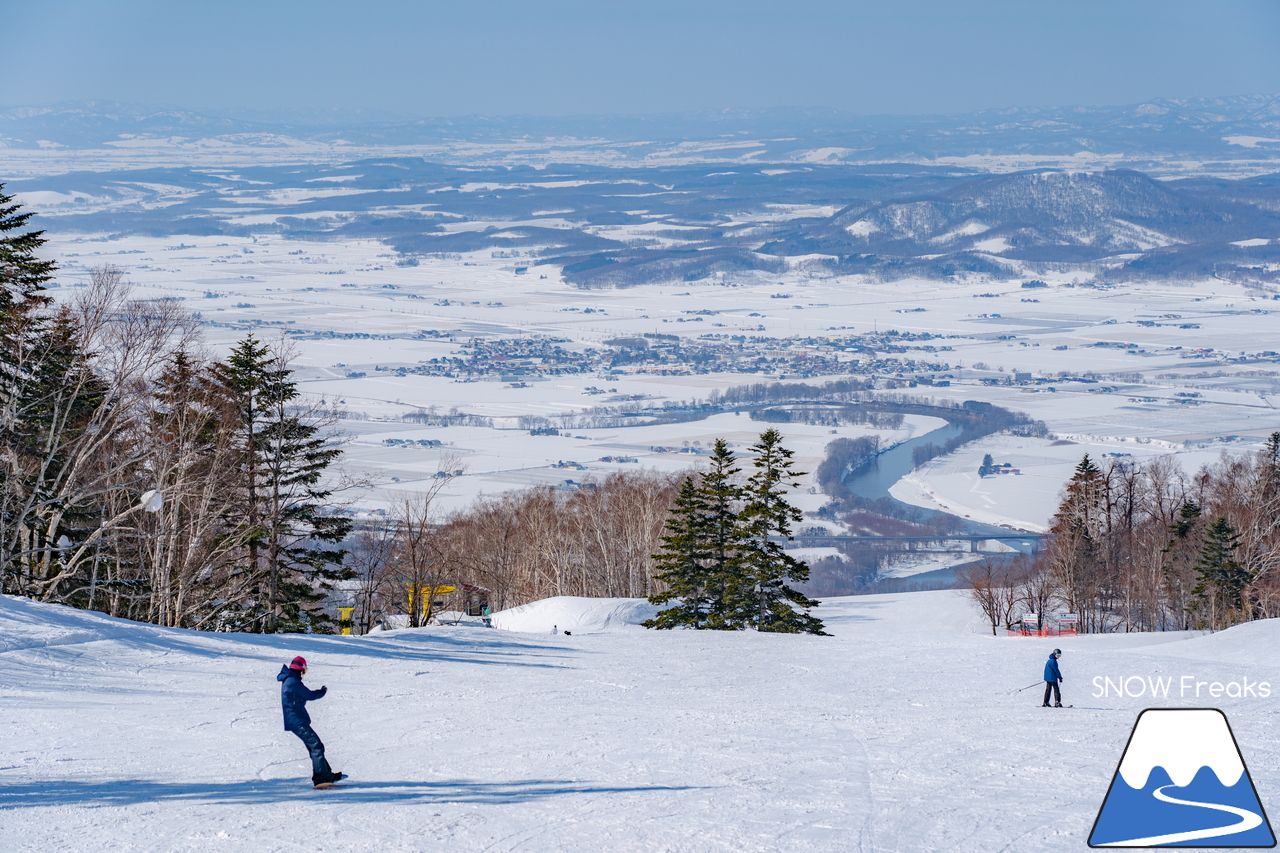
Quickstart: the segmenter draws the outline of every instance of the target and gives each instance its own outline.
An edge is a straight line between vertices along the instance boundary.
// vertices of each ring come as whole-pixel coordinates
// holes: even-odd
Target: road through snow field
[[[438,626],[356,637],[218,635],[162,629],[10,597],[0,598],[0,832],[6,851],[445,851],[1049,851],[1082,849],[1137,714],[1150,698],[1092,698],[1092,677],[1130,673],[1280,681],[1273,655],[1280,624],[1257,623],[1207,638],[1183,634],[1084,637],[1049,640],[992,638],[959,593],[947,591],[826,600],[818,610],[834,637],[707,632],[652,632],[633,627],[567,636]],[[313,792],[303,745],[281,727],[276,671],[296,653],[309,658],[308,684],[329,686],[328,696],[308,706],[335,768],[351,775],[349,788]],[[1280,794],[1275,696],[1224,703],[1265,806]],[[1064,647],[1065,699],[1089,708],[1041,709],[1038,694],[1012,692],[1037,677],[1052,645]],[[1198,706],[1170,698],[1164,706]]]

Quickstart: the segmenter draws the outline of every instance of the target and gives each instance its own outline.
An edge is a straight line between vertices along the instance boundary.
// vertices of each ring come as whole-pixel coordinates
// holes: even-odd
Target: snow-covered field
[[[766,425],[732,413],[694,422],[565,431],[561,436],[531,436],[518,419],[578,416],[594,408],[679,406],[747,383],[827,379],[874,368],[882,384],[931,375],[951,384],[911,387],[907,393],[952,402],[985,401],[1028,413],[1069,445],[1000,436],[969,445],[914,472],[892,491],[902,501],[1027,530],[1045,528],[1064,480],[1081,455],[1180,453],[1189,470],[1218,454],[1254,449],[1279,426],[1280,362],[1275,339],[1277,300],[1229,281],[1108,283],[1068,269],[1025,268],[985,247],[1021,277],[1043,281],[1043,288],[961,274],[944,281],[835,276],[814,257],[794,256],[780,272],[717,272],[703,279],[616,289],[579,289],[562,280],[558,264],[537,264],[542,246],[402,256],[381,240],[352,236],[322,240],[291,239],[273,230],[290,204],[313,201],[300,214],[342,220],[364,190],[346,183],[361,173],[356,162],[295,186],[243,180],[207,203],[235,236],[59,233],[58,218],[180,204],[195,189],[130,179],[119,198],[74,192],[74,179],[17,196],[51,232],[42,254],[59,261],[56,297],[74,298],[94,267],[106,263],[122,266],[139,297],[177,299],[202,318],[209,349],[222,355],[248,332],[272,342],[285,333],[298,354],[293,364],[304,395],[344,413],[340,428],[351,438],[342,464],[370,487],[344,493],[355,511],[383,511],[409,492],[438,487],[437,508],[446,511],[467,506],[478,496],[537,484],[567,488],[618,471],[687,469],[717,436],[743,450]],[[432,361],[460,357],[470,343],[552,338],[567,352],[610,351],[607,341],[641,336],[721,349],[700,362],[647,368],[598,360],[585,372],[542,376],[522,371],[518,344],[489,355],[487,382],[441,376]],[[235,173],[234,164],[289,159],[331,164],[340,153],[306,146],[272,155],[156,140],[130,142],[115,160],[80,162],[83,152],[28,152],[49,162],[34,173],[150,165],[187,157],[228,157],[217,174]],[[516,228],[582,228],[557,207],[503,219],[498,210],[463,216],[436,205],[391,200],[379,215],[428,217],[441,234]],[[814,472],[831,438],[876,433],[885,447],[926,432],[938,419],[911,417],[899,431],[778,424],[802,471]],[[691,224],[639,210],[637,221],[587,227],[590,234],[626,242],[678,243]],[[724,210],[726,224],[736,225],[830,214],[834,208],[779,204]],[[521,142],[505,154],[495,148],[420,152],[447,160],[532,155]],[[455,412],[492,420],[492,425],[428,426],[403,417]],[[986,452],[1023,473],[978,481],[975,470]],[[800,482],[796,502],[812,513],[826,500],[811,479]],[[496,189],[494,182],[476,181],[457,186],[460,195]],[[881,337],[886,330],[937,336],[926,341]],[[733,356],[730,335],[751,348],[751,356]],[[806,371],[797,354],[823,361],[821,370]],[[610,191],[639,192],[628,177]],[[440,469],[464,473],[441,484]]]
[[[1240,451],[1239,444],[1171,448],[1166,444],[1140,444],[1098,437],[1079,443],[1063,439],[1053,440],[998,434],[969,443],[954,452],[926,463],[898,481],[889,490],[894,497],[909,504],[946,511],[989,524],[1004,524],[1031,531],[1045,531],[1060,502],[1063,487],[1086,452],[1098,463],[1110,462],[1109,456],[1132,462],[1148,461],[1156,457],[1170,455],[1188,475],[1219,460],[1223,452]],[[1017,473],[979,477],[978,470],[988,453],[996,465],[1011,464]]]
[[[395,370],[455,354],[470,340],[546,335],[565,340],[567,349],[603,348],[606,339],[658,332],[692,340],[705,333],[825,340],[838,348],[843,337],[887,329],[943,335],[951,351],[902,353],[900,359],[950,363],[951,386],[914,388],[911,392],[944,400],[993,402],[1043,419],[1054,433],[1077,443],[1045,453],[1033,442],[973,446],[918,473],[895,493],[906,501],[1030,529],[1045,525],[1064,476],[1082,454],[1166,452],[1232,435],[1242,437],[1227,449],[1255,448],[1280,422],[1273,398],[1280,390],[1274,332],[1277,304],[1227,282],[1125,284],[1100,290],[1048,275],[1049,287],[1033,289],[979,280],[883,282],[813,275],[802,263],[783,275],[750,274],[619,290],[579,290],[560,281],[552,266],[517,275],[518,261],[481,250],[400,268],[387,247],[371,239],[309,243],[277,237],[54,237],[44,251],[61,262],[59,297],[72,297],[92,266],[109,262],[125,267],[140,296],[177,297],[204,317],[211,348],[223,353],[249,329],[268,339],[287,329],[299,352],[295,363],[304,393],[349,411],[347,464],[375,484],[358,502],[365,508],[380,507],[429,480],[443,462],[461,462],[468,475],[451,480],[440,494],[441,507],[464,506],[478,494],[634,469],[637,464],[598,462],[600,456],[634,456],[639,466],[671,471],[689,466],[689,457],[650,451],[653,446],[680,448],[729,432],[744,441],[764,426],[744,418],[535,437],[511,428],[519,415],[550,417],[630,400],[649,406],[694,399],[743,383],[778,380],[778,375],[755,373],[580,373],[515,386],[503,381],[458,382],[446,377],[395,374]],[[1023,475],[972,490],[973,483],[948,475],[975,470],[983,452],[1006,452],[1026,464]],[[400,417],[432,407],[494,418],[498,427],[423,427]],[[802,444],[803,470],[813,471],[831,434],[824,428],[781,424],[787,443]],[[1095,372],[1099,382],[989,387],[981,380],[1022,372],[1038,378],[1054,376]],[[387,447],[387,438],[434,439],[443,447]],[[910,432],[880,436],[889,445],[927,426],[910,421]],[[478,229],[512,223],[471,221],[448,227]],[[550,466],[561,460],[581,463],[579,474]],[[619,227],[611,237],[642,237]],[[866,434],[850,426],[838,435]]]
[[[475,497],[533,485],[557,485],[569,480],[581,482],[587,477],[602,478],[615,471],[654,470],[672,472],[688,470],[707,458],[695,450],[707,451],[717,438],[724,438],[739,454],[746,450],[769,425],[724,412],[698,421],[626,428],[579,429],[557,436],[533,436],[526,430],[473,427],[425,427],[414,424],[375,422],[348,422],[346,426],[353,439],[345,448],[348,465],[375,473],[378,494],[392,496],[413,491],[432,478],[442,457],[457,459],[456,465],[465,466],[466,475],[448,482],[441,504],[451,507],[464,505]],[[887,447],[946,424],[937,417],[907,415],[900,430],[880,430],[860,425],[835,428],[798,424],[779,425],[786,438],[786,446],[795,453],[796,470],[812,474],[823,459],[826,444],[834,438],[874,435]],[[414,447],[387,447],[382,443],[389,437],[420,440],[440,437],[447,445],[430,452]],[[805,478],[802,490],[793,501],[804,510],[815,510],[828,500]],[[604,462],[602,456],[637,460],[633,462]],[[573,462],[581,467],[555,468],[561,463]]]
[[[1081,851],[1138,712],[1144,707],[1220,707],[1227,713],[1264,806],[1280,812],[1280,747],[1276,743],[1279,621],[1255,623],[1214,635],[1158,634],[1046,639],[992,638],[960,593],[949,591],[826,600],[818,610],[834,637],[649,631],[623,624],[646,610],[626,603],[558,599],[527,607],[512,624],[537,633],[438,626],[355,637],[214,635],[162,629],[10,597],[0,599],[0,833],[5,851],[662,851]],[[312,791],[303,746],[281,728],[276,671],[296,653],[312,663],[307,682],[331,688],[310,710],[335,766],[353,777],[345,790]],[[1169,698],[1095,696],[1094,678],[1174,677]],[[1270,682],[1270,698],[1178,697],[1181,676],[1196,682]],[[1044,657],[1061,645],[1067,710],[1041,709],[1037,693]],[[548,632],[572,619],[579,625],[571,637]]]
[[[231,166],[318,163],[339,165],[368,158],[419,157],[436,162],[545,167],[566,162],[640,166],[724,163],[757,168],[767,164],[837,163],[883,165],[880,153],[869,156],[864,148],[787,146],[788,139],[767,140],[784,147],[772,155],[759,140],[726,142],[722,140],[633,142],[573,136],[503,140],[455,140],[402,145],[354,144],[342,139],[328,142],[273,133],[236,134],[213,136],[129,135],[101,147],[69,148],[53,142],[36,149],[7,148],[3,154],[7,173],[15,177],[32,177],[69,172],[178,167],[221,169]],[[1265,136],[1231,135],[1222,141],[1257,151],[1257,158],[1149,157],[1087,151],[1026,154],[1003,152],[947,156],[918,156],[895,150],[891,163],[910,162],[999,173],[1038,168],[1091,170],[1133,168],[1153,171],[1164,177],[1196,175],[1236,178],[1275,173],[1276,164],[1263,145],[1277,141]]]

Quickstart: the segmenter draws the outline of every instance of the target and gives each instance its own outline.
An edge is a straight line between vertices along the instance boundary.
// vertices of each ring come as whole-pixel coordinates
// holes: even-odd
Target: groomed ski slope
[[[1084,844],[1140,708],[1218,706],[1227,713],[1264,805],[1280,813],[1280,752],[1275,735],[1280,705],[1279,622],[1256,623],[1208,637],[1179,634],[1037,639],[991,638],[960,593],[945,591],[826,600],[818,611],[835,637],[648,631],[622,623],[645,615],[643,603],[554,598],[504,620],[527,632],[446,626],[354,638],[221,635],[162,629],[11,597],[0,598],[0,837],[5,851],[591,851],[1079,851]],[[276,671],[296,653],[308,657],[310,686],[329,685],[329,696],[308,706],[335,767],[353,777],[345,790],[312,791],[303,745],[281,728]],[[1271,682],[1270,699],[1091,698],[1093,676],[1185,675],[1201,680]],[[1012,691],[1040,680],[1043,661],[1054,645],[1062,646],[1066,710],[1040,709],[1038,690]],[[548,633],[576,619],[573,636]]]

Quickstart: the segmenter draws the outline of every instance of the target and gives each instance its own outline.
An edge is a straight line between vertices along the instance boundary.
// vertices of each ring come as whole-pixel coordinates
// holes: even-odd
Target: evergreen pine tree
[[[663,550],[654,556],[655,578],[666,585],[666,590],[648,597],[652,604],[676,603],[643,623],[644,627],[663,629],[682,627],[702,628],[710,608],[707,542],[704,535],[707,507],[695,478],[690,476],[684,479],[665,526],[666,535],[661,538]]]
[[[39,499],[31,477],[30,448],[39,441],[26,419],[36,396],[32,386],[47,342],[49,297],[43,292],[56,266],[51,262],[39,260],[34,253],[44,244],[43,231],[23,231],[33,213],[24,213],[0,187],[0,592],[30,593],[25,569],[46,545],[34,540],[28,516]]]
[[[1188,499],[1179,508],[1178,516],[1169,527],[1171,542],[1183,541],[1191,536],[1202,513],[1200,505]]]
[[[61,598],[64,587],[76,587],[75,565],[67,560],[71,550],[91,533],[96,519],[105,513],[101,484],[85,485],[93,475],[86,469],[91,460],[80,445],[92,431],[94,415],[106,401],[105,384],[96,376],[82,345],[79,328],[68,309],[55,311],[45,291],[55,265],[34,255],[45,242],[40,231],[24,231],[33,213],[20,213],[20,206],[0,190],[0,591],[15,592],[46,599]]]
[[[729,596],[729,590],[742,584],[744,546],[743,533],[738,514],[738,508],[743,498],[743,490],[738,481],[739,470],[736,458],[725,439],[717,438],[713,445],[709,470],[700,478],[699,493],[705,508],[701,527],[706,564],[705,588],[709,604],[705,627],[722,630],[734,630],[743,627],[735,616]]]
[[[1273,498],[1280,494],[1280,432],[1273,432],[1268,438],[1263,450],[1259,453],[1259,459],[1264,479],[1264,498]]]
[[[1185,500],[1179,508],[1177,515],[1168,528],[1169,539],[1162,551],[1162,569],[1164,590],[1171,613],[1162,614],[1162,619],[1170,618],[1177,629],[1189,629],[1188,615],[1190,609],[1187,605],[1189,592],[1192,587],[1192,568],[1197,556],[1197,546],[1202,513],[1201,507],[1195,501]]]
[[[1086,454],[1082,457],[1065,489],[1065,496],[1054,519],[1050,532],[1050,560],[1053,572],[1062,587],[1066,604],[1071,611],[1080,613],[1082,620],[1081,628],[1087,631],[1093,627],[1090,604],[1098,581],[1099,563],[1099,539],[1105,519],[1104,479],[1100,470]]]
[[[1242,594],[1250,579],[1248,571],[1233,557],[1240,537],[1237,531],[1224,517],[1220,517],[1205,530],[1199,561],[1195,567],[1199,579],[1191,591],[1193,610],[1208,609],[1208,625],[1212,630],[1222,626],[1231,610],[1243,609]]]
[[[341,566],[345,551],[321,547],[322,543],[339,544],[351,530],[350,520],[323,514],[324,501],[331,493],[320,485],[325,471],[342,452],[320,433],[319,427],[292,412],[298,394],[289,372],[267,346],[249,335],[235,348],[227,362],[213,367],[213,381],[220,387],[229,409],[228,425],[232,431],[238,465],[234,476],[237,498],[227,519],[237,538],[245,543],[242,570],[250,575],[250,595],[237,619],[239,628],[266,632],[327,630],[329,619],[317,607],[334,583],[351,575]]]
[[[742,627],[733,616],[726,595],[727,590],[740,582],[744,549],[743,535],[737,512],[742,496],[735,456],[724,439],[717,439],[713,445],[708,472],[684,480],[666,526],[667,536],[663,537],[663,551],[652,557],[663,572],[658,578],[669,584],[669,589],[650,598],[654,604],[676,603],[645,623],[648,628],[671,628],[679,626],[730,630]]]
[[[21,314],[28,314],[32,309],[47,307],[52,301],[44,292],[57,265],[53,262],[39,260],[34,254],[45,242],[42,231],[23,231],[34,212],[20,212],[22,206],[13,202],[13,197],[3,194],[4,185],[0,183],[0,313],[7,316],[14,308]]]
[[[782,436],[776,429],[764,431],[753,448],[755,472],[748,478],[744,492],[746,501],[739,514],[745,547],[741,564],[743,571],[735,577],[727,592],[728,608],[743,625],[753,625],[758,631],[825,634],[822,622],[805,611],[819,604],[789,586],[788,582],[805,582],[809,576],[808,566],[787,554],[778,538],[792,539],[792,525],[802,519],[801,511],[788,502],[786,496],[790,486],[801,473],[792,471],[794,453],[781,445]]]

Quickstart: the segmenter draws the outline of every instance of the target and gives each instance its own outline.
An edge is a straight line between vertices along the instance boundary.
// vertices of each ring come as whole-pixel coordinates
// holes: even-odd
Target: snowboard
[[[324,790],[341,787],[346,787],[338,783],[348,778],[347,774],[340,774],[340,778],[337,780],[315,784],[313,788],[317,790]]]

